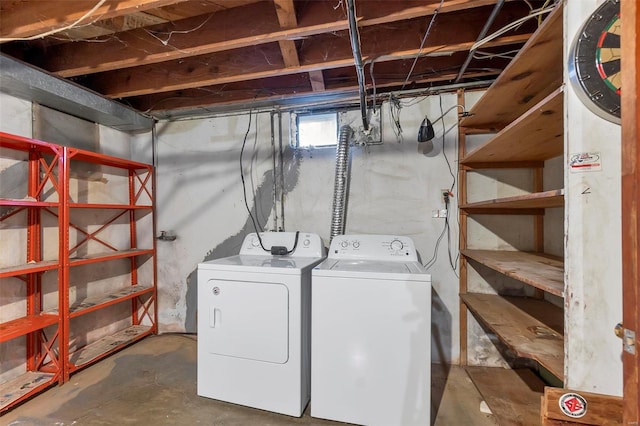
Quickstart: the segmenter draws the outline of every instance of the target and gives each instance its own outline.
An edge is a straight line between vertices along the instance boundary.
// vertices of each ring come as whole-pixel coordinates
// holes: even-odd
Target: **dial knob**
[[[304,246],[306,247],[310,245],[310,241],[309,239],[305,239],[303,243]]]
[[[348,241],[342,241],[340,245],[341,245],[342,248],[347,248],[349,244]]]
[[[359,241],[354,241],[352,244],[353,247],[357,249],[358,247],[359,249],[360,245]]]
[[[256,247],[259,246],[260,243],[258,239],[253,239],[251,243],[252,245],[252,246]]]
[[[403,248],[403,244],[401,241],[397,240],[393,240],[390,244],[390,248],[393,250],[400,250]]]

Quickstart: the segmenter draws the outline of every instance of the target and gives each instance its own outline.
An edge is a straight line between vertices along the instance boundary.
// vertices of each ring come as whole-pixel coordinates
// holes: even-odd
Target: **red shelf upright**
[[[153,185],[154,173],[151,165],[44,142],[0,132],[0,157],[12,164],[28,163],[25,191],[16,198],[14,189],[0,187],[0,222],[22,220],[26,252],[20,261],[0,263],[0,285],[22,285],[26,309],[22,316],[8,318],[0,317],[0,345],[24,337],[24,373],[17,375],[0,371],[6,379],[0,385],[0,412],[4,412],[29,397],[53,384],[67,382],[70,374],[150,334],[157,333],[156,272],[156,259]],[[44,241],[43,216],[55,220],[58,241],[55,252],[49,240]],[[58,293],[53,307],[50,295],[46,302],[43,291],[43,274],[56,272],[55,289],[51,289],[51,279],[47,281],[47,292]],[[96,183],[82,174],[83,163],[98,169],[105,177]],[[113,321],[100,328],[102,335],[96,335],[90,315],[98,315],[100,320]],[[98,185],[97,196],[92,195],[92,185]],[[121,176],[124,184],[111,187]],[[122,312],[127,312],[128,320],[122,318]],[[12,250],[5,245],[2,250]],[[119,277],[112,271],[120,271]],[[88,200],[77,200],[81,196]]]
[[[10,287],[19,286],[17,292],[25,295],[25,311],[20,315],[17,308],[4,307],[11,318],[4,317],[0,324],[0,344],[16,344],[16,339],[24,338],[25,369],[14,374],[2,371],[6,380],[0,384],[0,412],[4,412],[16,404],[56,383],[62,383],[64,376],[64,341],[61,313],[46,313],[43,304],[43,275],[49,271],[56,274],[55,285],[59,286],[63,279],[64,271],[60,264],[61,249],[55,258],[44,259],[43,251],[43,213],[49,210],[60,209],[64,199],[64,149],[57,145],[0,132],[0,157],[16,167],[27,164],[27,175],[24,179],[25,187],[0,187],[0,222],[6,224],[7,232],[21,232],[26,235],[25,252],[17,262],[18,255],[8,241],[0,247],[7,252],[6,261],[0,265],[0,285]],[[58,242],[63,240],[62,218],[58,217],[56,223]],[[63,295],[58,291],[58,304],[62,303]]]
[[[80,167],[82,163],[97,166],[107,178],[102,180],[109,182],[122,178],[124,188],[117,188],[122,194],[108,194],[118,201],[100,199],[79,201],[69,194],[65,206],[67,216],[65,229],[75,232],[75,242],[66,246],[65,264],[64,268],[67,273],[63,282],[63,290],[68,296],[72,287],[78,288],[87,285],[73,273],[82,266],[91,267],[101,263],[122,261],[127,263],[127,284],[101,290],[82,299],[77,299],[65,308],[63,328],[68,331],[70,341],[75,330],[82,328],[83,317],[100,310],[102,315],[127,303],[130,307],[130,319],[127,326],[118,328],[96,340],[88,341],[80,347],[70,348],[65,360],[65,377],[70,374],[150,334],[157,333],[156,280],[155,231],[152,218],[147,224],[146,244],[139,244],[139,216],[153,215],[153,166],[74,148],[66,148],[67,156],[66,168],[72,176],[76,166]],[[85,218],[89,213],[105,216],[100,223],[79,223],[78,220]],[[128,233],[128,243],[124,247],[120,237],[122,233]],[[146,275],[141,280],[139,270],[146,266]],[[68,187],[73,178],[66,181]]]

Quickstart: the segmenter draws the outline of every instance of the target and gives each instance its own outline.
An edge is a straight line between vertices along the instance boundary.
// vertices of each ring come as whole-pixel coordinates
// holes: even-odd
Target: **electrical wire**
[[[367,105],[366,98],[365,81],[364,68],[361,51],[361,45],[359,31],[356,19],[355,0],[347,0],[349,28],[349,33],[354,59],[359,88],[360,102],[360,108],[362,117],[363,127],[365,131],[369,131],[369,126],[366,109]]]
[[[419,58],[422,52],[425,43],[430,33],[432,27],[435,21],[436,17],[444,2],[444,0],[441,0],[439,5],[434,11],[429,24],[422,39],[419,49],[415,57],[411,67],[400,90],[403,90],[408,82]]]
[[[503,34],[511,30],[516,28],[523,23],[530,19],[535,18],[548,13],[555,9],[555,3],[554,5],[536,10],[527,15],[512,22],[486,37],[482,39],[477,41],[470,49],[470,51],[474,51],[479,47],[493,40]]]
[[[48,36],[61,32],[66,31],[75,27],[82,21],[90,16],[100,7],[107,1],[105,0],[100,0],[94,7],[83,15],[78,19],[71,24],[61,28],[57,29],[53,29],[44,33],[22,38],[21,37],[15,38],[0,38],[0,42],[21,41],[29,41]]]
[[[449,263],[455,275],[458,276],[457,269],[457,265],[459,258],[459,249],[454,257],[453,253],[452,230],[450,219],[451,209],[451,198],[457,182],[456,176],[453,171],[451,163],[446,153],[445,146],[445,137],[449,130],[447,130],[443,119],[446,114],[455,108],[462,108],[465,115],[464,106],[460,105],[454,105],[445,112],[442,102],[442,95],[439,94],[439,100],[440,116],[433,122],[442,121],[442,153],[448,168],[450,174],[452,178],[452,182],[447,193],[444,197],[445,207],[446,213],[443,228],[436,242],[433,255],[429,261],[424,265],[427,270],[436,264],[440,244],[445,235],[447,236],[447,250]],[[456,136],[454,152],[457,152],[458,146],[458,140]]]
[[[265,248],[257,225],[248,203],[246,191],[246,185],[244,176],[243,163],[243,155],[245,148],[249,132],[250,132],[252,119],[252,111],[250,108],[249,113],[249,120],[246,132],[245,133],[240,153],[239,164],[240,162],[240,175],[242,184],[243,192],[244,203],[258,238],[260,245],[264,251],[270,251]]]
[[[402,108],[402,104],[400,103],[399,99],[392,94],[390,94],[389,101],[390,119],[392,123],[392,129],[396,137],[397,142],[399,143],[403,142],[403,131],[402,127],[400,123],[400,112]]]

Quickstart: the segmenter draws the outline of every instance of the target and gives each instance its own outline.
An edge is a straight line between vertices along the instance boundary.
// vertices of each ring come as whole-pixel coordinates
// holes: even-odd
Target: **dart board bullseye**
[[[605,119],[619,124],[621,109],[621,25],[619,0],[607,0],[590,16],[581,29],[572,46],[569,57],[569,76],[575,90],[581,100],[592,112]]]

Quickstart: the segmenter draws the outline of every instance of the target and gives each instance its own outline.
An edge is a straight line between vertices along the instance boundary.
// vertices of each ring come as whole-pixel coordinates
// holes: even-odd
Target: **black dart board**
[[[620,123],[621,103],[621,45],[620,38],[621,32],[620,9],[619,0],[606,0],[589,18],[584,24],[573,43],[569,55],[569,77],[578,96],[589,109],[600,117],[615,123]]]

